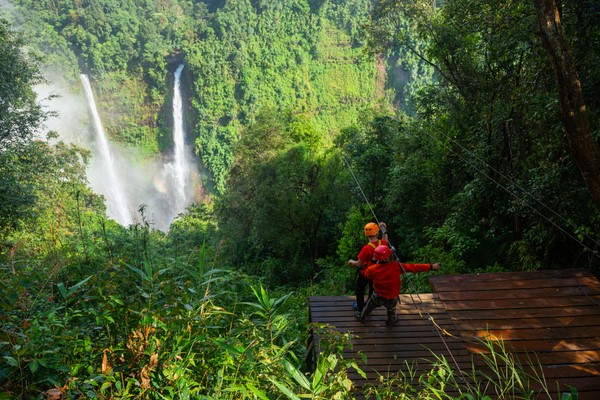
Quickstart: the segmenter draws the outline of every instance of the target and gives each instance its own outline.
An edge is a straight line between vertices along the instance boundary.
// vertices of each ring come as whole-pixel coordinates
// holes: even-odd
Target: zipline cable
[[[439,326],[429,312],[423,307],[427,316],[427,320],[430,321],[435,329],[434,330],[438,335],[442,342],[465,384],[471,389],[469,382],[466,378],[466,376],[455,357],[442,333],[455,338],[467,341],[466,339],[455,336],[450,333],[445,329]],[[354,180],[362,196],[378,225],[379,225],[379,221],[370,203],[363,190],[361,185],[353,171],[348,161],[340,149],[340,153]],[[406,276],[410,286],[417,296],[421,305],[424,305],[424,302],[416,289],[416,287],[402,264],[399,260],[395,249],[392,244],[388,241],[391,249],[402,270],[402,274]],[[425,319],[420,308],[414,300],[411,293],[411,299],[421,318]]]
[[[465,163],[490,180],[540,216],[567,236],[578,243],[585,249],[589,251],[595,256],[600,258],[599,252],[589,247],[578,238],[543,213],[531,204],[517,192],[502,184],[472,162],[456,151],[446,143],[425,130],[425,134],[435,141],[448,149]],[[479,162],[503,178],[508,182],[518,189],[525,195],[531,198],[564,223],[574,228],[578,228],[571,223],[571,222],[510,178],[474,154],[453,138],[447,136],[450,141]],[[438,324],[427,310],[425,310],[428,319],[435,328],[436,332],[442,341],[447,351],[465,383],[470,387],[464,373],[460,367],[442,334],[468,342],[472,342],[463,337],[458,337],[452,334]],[[379,221],[373,209],[347,159],[340,149],[340,153],[356,184],[364,200],[368,206],[376,222],[379,226]],[[395,249],[390,243],[393,253],[409,283],[418,298],[421,305],[425,305],[409,275],[399,260]],[[600,243],[583,231],[582,236],[586,238],[598,247],[600,247]],[[421,318],[424,318],[411,292],[410,297]]]
[[[445,135],[449,140],[463,151],[469,155],[471,159],[467,158],[458,152],[448,144],[426,130],[422,130],[425,134],[439,144],[446,148],[466,164],[494,183],[524,205],[562,232],[569,238],[577,242],[586,250],[590,251],[592,255],[600,258],[598,250],[593,249],[586,245],[583,241],[551,219],[545,214],[526,200],[527,196],[532,199],[540,205],[547,211],[568,226],[572,228],[577,229],[575,225],[566,218],[524,188],[512,179],[476,155],[456,140],[448,135]],[[369,208],[377,224],[380,223],[373,209],[347,159],[340,149],[340,153],[354,180],[362,196]],[[448,347],[446,342],[440,332],[452,337],[456,337],[442,327],[438,325],[429,312],[426,311],[429,321],[433,324],[457,367],[464,379],[463,373]],[[500,182],[473,162],[473,159],[485,166],[519,190],[521,194]],[[411,278],[400,262],[402,271],[419,300],[420,304],[425,304],[417,292]],[[590,236],[585,232],[581,232],[581,236],[586,238],[600,249],[600,242]],[[411,293],[411,300],[419,312],[422,318],[424,318],[417,306],[417,305]],[[396,258],[399,261],[394,247],[390,244]],[[464,337],[459,339],[467,341]]]
[[[412,279],[400,261],[396,251],[392,244],[388,242],[395,258],[402,270],[402,275],[404,275],[408,281],[408,283],[412,290],[419,300],[419,306],[414,300],[413,293],[410,293],[410,298],[422,319],[424,318],[419,307],[422,306],[427,316],[427,320],[431,322],[435,329],[434,330],[438,335],[451,358],[453,363],[459,372],[462,379],[471,390],[469,382],[466,378],[466,375],[463,371],[450,348],[444,336],[444,335],[469,342],[468,340],[462,337],[458,337],[452,334],[437,324],[433,317],[429,312],[424,305],[424,302],[419,293],[416,289],[416,285],[412,281]]]
[[[348,161],[341,150],[339,150],[342,157],[356,184],[359,190],[370,210],[377,224],[379,225],[379,221],[376,214],[375,213],[361,186]]]
[[[465,163],[490,180],[511,195],[566,235],[566,236],[580,244],[583,248],[589,251],[595,256],[600,258],[600,253],[596,250],[592,249],[575,236],[528,202],[517,193],[495,179],[468,159],[456,151],[446,143],[442,141],[426,130],[421,130],[428,136],[435,141],[448,149]],[[510,178],[474,154],[457,141],[446,134],[447,138],[471,157],[499,175],[520,190],[524,194],[533,199],[547,210],[565,223],[573,228],[578,228],[571,222],[535,196],[522,187]],[[600,248],[600,242],[590,236],[586,233],[582,232],[583,236]]]

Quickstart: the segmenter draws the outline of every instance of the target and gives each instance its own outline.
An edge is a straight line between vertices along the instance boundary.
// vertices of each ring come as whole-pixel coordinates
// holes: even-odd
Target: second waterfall
[[[174,207],[175,215],[183,211],[189,202],[191,194],[190,187],[190,167],[188,161],[189,157],[186,153],[185,143],[186,139],[183,114],[183,100],[181,88],[181,76],[184,66],[182,63],[175,72],[174,77],[173,110],[173,134],[174,150],[173,161],[170,165],[172,170],[173,180],[175,184],[174,203]]]

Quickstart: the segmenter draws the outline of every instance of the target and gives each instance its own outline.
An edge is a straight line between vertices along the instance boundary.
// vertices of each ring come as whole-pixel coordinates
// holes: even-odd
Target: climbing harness
[[[382,244],[381,238],[380,240],[379,238],[378,243],[376,246],[374,242],[370,242],[367,244],[374,248],[375,249]]]

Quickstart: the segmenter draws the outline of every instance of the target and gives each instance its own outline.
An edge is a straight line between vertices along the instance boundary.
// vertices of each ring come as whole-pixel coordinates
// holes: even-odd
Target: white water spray
[[[107,210],[109,215],[122,225],[127,226],[133,222],[128,206],[121,181],[115,170],[115,164],[113,155],[98,113],[90,83],[87,75],[81,73],[80,78],[84,88],[86,98],[91,115],[92,114],[98,145],[99,154],[103,165],[102,169],[105,173],[102,179],[102,187],[100,190],[107,200]]]
[[[181,74],[185,64],[181,64],[175,72],[174,79],[173,110],[173,118],[174,122],[173,131],[174,149],[173,172],[175,183],[176,196],[175,201],[175,213],[182,212],[187,204],[187,192],[189,185],[189,168],[185,152],[185,134],[183,118],[183,112],[181,88]]]

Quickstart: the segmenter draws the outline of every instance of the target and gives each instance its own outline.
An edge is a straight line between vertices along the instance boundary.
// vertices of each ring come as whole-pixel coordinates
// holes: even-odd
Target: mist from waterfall
[[[96,139],[98,154],[101,159],[102,168],[105,173],[100,177],[100,181],[97,190],[106,197],[108,214],[122,225],[127,226],[131,224],[133,220],[124,190],[121,178],[116,172],[116,167],[113,152],[107,138],[96,106],[95,101],[89,80],[86,74],[81,74],[80,78],[83,85],[86,98],[92,118],[96,135]]]
[[[88,148],[92,154],[88,172],[88,179],[93,190],[105,197],[108,216],[124,226],[143,221],[139,209],[144,208],[144,219],[160,230],[167,231],[175,218],[184,211],[195,199],[200,180],[197,162],[190,147],[186,145],[186,136],[184,118],[184,107],[181,78],[184,64],[178,66],[174,74],[172,113],[173,121],[173,151],[158,155],[154,158],[142,157],[136,147],[111,142],[105,133],[97,109],[88,77],[82,74],[81,81],[84,87],[89,113],[94,126],[95,140],[75,140],[78,145]],[[57,130],[65,133],[63,140],[72,135],[73,125],[71,119],[70,123],[62,122]],[[60,107],[65,113],[73,108],[72,101],[67,102],[64,97],[61,101],[70,105]]]

